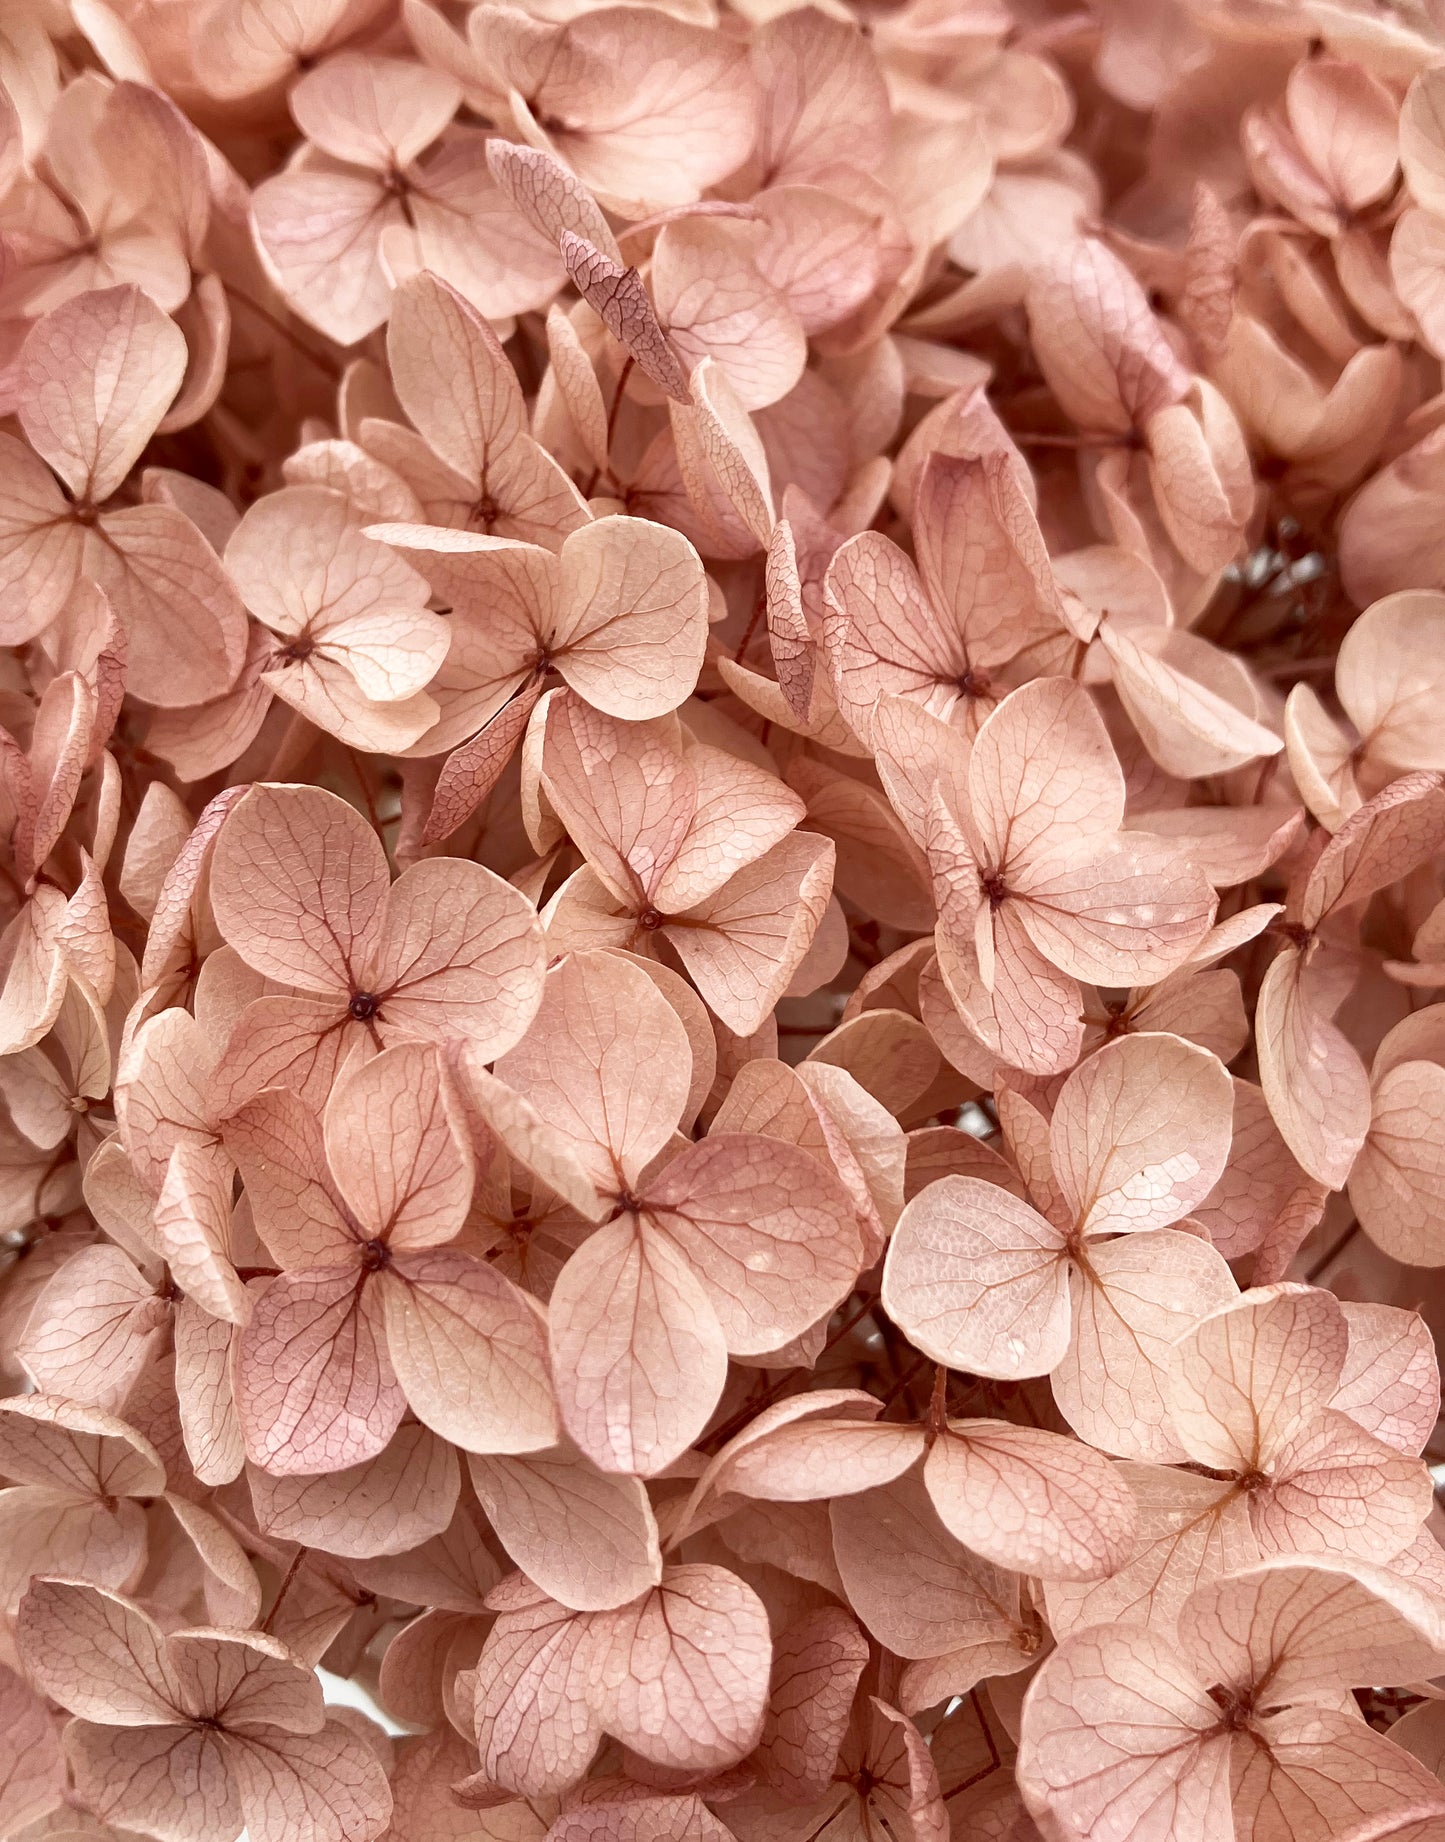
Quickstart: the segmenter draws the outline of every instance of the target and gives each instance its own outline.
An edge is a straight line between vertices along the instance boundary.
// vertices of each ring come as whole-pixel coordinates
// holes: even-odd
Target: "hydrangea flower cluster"
[[[1445,1210],[1445,4],[1429,0],[6,0],[0,40],[0,1834],[8,1842],[1277,1842],[1445,1840],[1445,1517],[1437,1506]]]

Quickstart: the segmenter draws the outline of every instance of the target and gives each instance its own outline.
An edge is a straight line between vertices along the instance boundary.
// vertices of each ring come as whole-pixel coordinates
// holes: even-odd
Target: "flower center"
[[[376,995],[368,992],[357,992],[352,995],[348,1007],[348,1013],[352,1019],[363,1022],[371,1020],[379,1013],[381,999]]]

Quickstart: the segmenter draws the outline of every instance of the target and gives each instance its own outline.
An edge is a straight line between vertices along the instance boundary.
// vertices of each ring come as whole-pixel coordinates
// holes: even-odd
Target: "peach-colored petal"
[[[971,1177],[948,1177],[926,1189],[905,1208],[889,1248],[884,1275],[885,1306],[915,1344],[938,1360],[963,1369],[1010,1378],[1050,1372],[1062,1357],[1071,1335],[1068,1274],[1063,1235],[1034,1210],[1008,1193]]]

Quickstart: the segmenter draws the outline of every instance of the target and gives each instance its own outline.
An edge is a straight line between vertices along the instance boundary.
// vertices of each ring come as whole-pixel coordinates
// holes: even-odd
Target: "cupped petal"
[[[1059,1094],[1049,1133],[1052,1169],[1065,1205],[1082,1234],[1103,1234],[1170,1227],[1206,1198],[1224,1170],[1231,1140],[1234,1095],[1228,1075],[1218,1057],[1176,1036],[1150,1033],[1109,1042],[1072,1074]]]

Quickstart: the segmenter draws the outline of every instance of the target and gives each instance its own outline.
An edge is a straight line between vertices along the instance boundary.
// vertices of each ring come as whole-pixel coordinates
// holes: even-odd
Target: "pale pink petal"
[[[175,1285],[217,1318],[240,1325],[249,1316],[249,1298],[232,1262],[231,1233],[232,1172],[229,1159],[216,1149],[204,1150],[182,1143],[173,1149],[152,1223],[156,1246],[170,1268]]]
[[[554,1443],[558,1428],[547,1364],[544,1327],[533,1303],[490,1265],[458,1250],[440,1249],[400,1254],[391,1261],[381,1281],[388,1350],[400,1386],[421,1421],[466,1451],[521,1452],[540,1450]]]
[[[514,1045],[531,1021],[541,996],[544,958],[541,930],[534,907],[522,893],[482,866],[455,859],[431,859],[412,865],[388,892],[382,909],[381,936],[363,969],[377,1003],[375,1015],[384,1039],[415,1036],[464,1038],[477,1044],[481,1053],[494,1057]]]
[[[320,1732],[312,1734],[282,1733],[272,1730],[225,1734],[224,1753],[252,1842],[288,1842],[299,1834],[315,1837],[317,1842],[370,1842],[386,1829],[392,1802],[383,1766],[367,1742],[333,1717]]]
[[[706,356],[714,359],[747,410],[758,410],[785,397],[802,375],[808,345],[802,328],[788,304],[757,267],[750,250],[758,235],[752,228],[719,218],[682,218],[662,228],[654,246],[651,281],[654,302],[674,348],[688,373]]]
[[[628,1603],[661,1582],[662,1564],[657,1528],[643,1485],[638,1480],[601,1472],[568,1443],[524,1457],[469,1457],[471,1478],[487,1516],[509,1555],[544,1592],[577,1611],[601,1610]]]
[[[318,993],[352,990],[351,969],[375,948],[388,884],[385,855],[373,832],[357,811],[332,794],[310,787],[261,787],[252,790],[223,827],[212,860],[211,897],[220,930],[253,968],[285,984]]]
[[[1068,1210],[1081,1233],[1096,1234],[1170,1227],[1208,1196],[1224,1169],[1231,1138],[1233,1094],[1228,1075],[1216,1056],[1177,1037],[1145,1034],[1106,1044],[1071,1076],[1060,1093],[1050,1129],[1051,1166]]]
[[[651,1475],[675,1459],[702,1431],[722,1390],[728,1361],[724,1336],[703,1288],[667,1237],[642,1230],[634,1217],[626,1215],[598,1231],[574,1253],[556,1282],[550,1303],[551,1352],[563,1422],[577,1446],[603,1470]]]
[[[43,1701],[8,1667],[0,1673],[0,1705],[4,1711],[5,1730],[10,1737],[10,1759],[0,1780],[0,1822],[9,1830],[20,1831],[58,1807],[65,1787],[65,1767],[57,1737]]]
[[[1440,1178],[1445,1169],[1445,1142],[1440,1129],[1442,1100],[1445,1096],[1445,1068],[1429,1061],[1407,1061],[1385,1071],[1375,1083],[1370,1129],[1349,1176],[1349,1196],[1370,1238],[1394,1259],[1426,1267],[1445,1259],[1445,1220],[1440,1213]]]
[[[182,1685],[168,1658],[161,1630],[132,1600],[77,1581],[36,1580],[26,1595],[16,1622],[17,1642],[29,1676],[45,1693],[82,1718],[114,1726],[163,1727],[175,1721],[182,1705]]]
[[[355,1256],[356,1238],[328,1169],[320,1117],[299,1095],[274,1088],[262,1092],[225,1120],[225,1145],[238,1164],[257,1234],[285,1270],[296,1271],[346,1263]]]
[[[1170,1348],[1198,1317],[1224,1304],[1236,1294],[1236,1284],[1222,1257],[1206,1242],[1190,1234],[1166,1228],[1088,1246],[1086,1272],[1076,1272],[1074,1283],[1074,1339],[1052,1378],[1056,1401],[1070,1426],[1093,1446],[1123,1457],[1159,1461],[1177,1458],[1183,1450],[1170,1425],[1165,1396]]]
[[[775,1641],[767,1715],[755,1758],[766,1784],[798,1805],[826,1793],[846,1731],[856,1685],[867,1660],[867,1645],[854,1621],[839,1607],[827,1606],[790,1624]]]
[[[129,287],[82,294],[37,322],[20,355],[21,424],[33,447],[51,464],[78,500],[98,504],[109,498],[126,477],[178,388],[187,362],[184,335],[139,288]]]
[[[900,1657],[940,1657],[972,1644],[1007,1642],[1017,1633],[1021,1622],[1019,1578],[969,1553],[946,1531],[933,1508],[921,1478],[915,1472],[883,1488],[836,1498],[830,1508],[836,1558],[853,1610],[877,1640]]]
[[[700,558],[682,535],[639,519],[605,517],[569,535],[562,546],[559,618],[551,641],[558,669],[567,683],[597,709],[633,721],[664,715],[691,694],[702,664],[707,632],[707,586]]]
[[[453,1238],[461,1227],[472,1195],[473,1163],[462,1116],[435,1048],[419,1043],[402,1043],[348,1070],[334,1088],[323,1120],[326,1155],[338,1189],[364,1237],[381,1241],[394,1251],[435,1245]]]
[[[1089,1579],[1112,1573],[1132,1554],[1138,1518],[1130,1488],[1106,1459],[1079,1443],[1039,1429],[989,1420],[953,1420],[930,1449],[924,1467],[925,1482],[937,1512],[950,1532],[983,1558],[1044,1578]]]
[[[1298,1708],[1279,1711],[1264,1721],[1248,1759],[1235,1762],[1235,1829],[1242,1842],[1261,1842],[1286,1819],[1300,1842],[1323,1842],[1331,1835],[1406,1839],[1412,1835],[1424,1842],[1445,1813],[1439,1780],[1389,1736],[1379,1734],[1340,1709]]]
[[[649,1220],[681,1249],[701,1284],[732,1353],[754,1354],[779,1348],[835,1307],[848,1293],[862,1264],[861,1240],[847,1193],[810,1154],[776,1140],[741,1133],[716,1135],[678,1155],[646,1188],[641,1201]]]
[[[125,1731],[78,1721],[66,1731],[66,1749],[80,1794],[102,1817],[127,1826],[133,1824],[165,1842],[232,1842],[244,1818],[229,1775],[219,1736],[205,1730],[175,1726]]]
[[[1047,1373],[1063,1358],[1070,1336],[1069,1281],[1063,1234],[1028,1205],[1003,1190],[970,1177],[950,1177],[928,1187],[905,1208],[891,1243],[884,1271],[883,1294],[886,1309],[914,1343],[927,1354],[954,1367],[1008,1379]]]
[[[1239,1472],[1273,1470],[1279,1450],[1307,1428],[1330,1403],[1341,1379],[1349,1333],[1342,1309],[1330,1292],[1284,1283],[1250,1291],[1234,1303],[1204,1318],[1181,1338],[1169,1356],[1168,1397],[1172,1424],[1191,1459],[1221,1470]]]
[[[831,890],[835,850],[831,841],[806,832],[795,832],[740,870],[716,892],[663,924],[666,935],[699,991],[720,1021],[737,1035],[749,1035],[760,1027],[787,989],[817,934]]]
[[[278,1540],[299,1542],[347,1558],[366,1558],[408,1551],[439,1535],[450,1522],[460,1487],[460,1475],[454,1451],[424,1427],[406,1422],[377,1457],[318,1476],[274,1475],[252,1468],[248,1482],[258,1528]],[[273,1722],[275,1713],[262,1702],[256,1712],[261,1720]]]
[[[1029,1810],[1045,1823],[1055,1811],[1081,1837],[1130,1838],[1132,1842],[1210,1842],[1233,1833],[1230,1805],[1231,1737],[1216,1706],[1191,1666],[1190,1653],[1150,1631],[1097,1629],[1070,1636],[1042,1666],[1027,1699],[1018,1766],[1019,1786]]]
[[[606,1730],[650,1763],[699,1772],[732,1764],[752,1750],[761,1735],[772,1651],[767,1615],[757,1595],[736,1576],[714,1565],[693,1564],[666,1568],[660,1584],[627,1608],[591,1614],[589,1621],[589,1667],[596,1672],[595,1694]]]
[[[535,1107],[543,1123],[570,1136],[591,1180],[600,1186],[634,1183],[668,1144],[682,1116],[692,1075],[687,1033],[674,1010],[643,969],[608,952],[572,954],[548,974],[543,1004],[526,1038],[498,1062],[495,1073]]]
[[[1081,428],[1122,434],[1186,393],[1188,378],[1151,311],[1143,289],[1116,255],[1097,239],[1079,238],[1035,271],[1028,290],[1027,304],[1038,363],[1062,407]]]
[[[381,171],[391,163],[400,168],[414,159],[445,127],[459,103],[460,85],[444,74],[415,63],[342,52],[305,74],[292,88],[289,100],[296,122],[308,139],[339,160]]]
[[[563,229],[558,243],[569,275],[581,295],[641,371],[671,399],[687,405],[691,400],[686,368],[674,350],[635,268],[626,267],[588,238],[570,229]]]
[[[1340,1380],[1328,1406],[1351,1417],[1366,1430],[1408,1456],[1420,1454],[1438,1417],[1440,1378],[1433,1340],[1420,1314],[1381,1304],[1347,1302],[1341,1305],[1349,1330],[1349,1343]]]
[[[1206,1679],[1237,1687],[1267,1682],[1273,1700],[1284,1706],[1294,1699],[1324,1701],[1359,1679],[1381,1684],[1418,1679],[1427,1668],[1441,1620],[1429,1597],[1413,1582],[1361,1561],[1322,1556],[1307,1560],[1284,1557],[1197,1587],[1180,1614],[1179,1633],[1183,1649]]]
[[[381,1304],[358,1264],[274,1278],[261,1295],[241,1339],[235,1374],[236,1406],[248,1457],[279,1475],[333,1472],[377,1454],[386,1444],[400,1420],[406,1404],[387,1354]]]
[[[309,170],[304,166],[265,179],[251,195],[257,242],[273,278],[291,309],[341,345],[355,344],[387,319],[391,288],[380,255],[382,229],[405,223],[401,201],[388,195],[375,175],[357,171]]]
[[[1252,1521],[1264,1553],[1326,1552],[1352,1554],[1371,1561],[1382,1561],[1406,1547],[1420,1531],[1432,1504],[1431,1481],[1423,1463],[1399,1454],[1341,1414],[1326,1410],[1273,1454],[1274,1481],[1252,1506]]]
[[[1255,1021],[1261,1084],[1279,1132],[1305,1172],[1332,1190],[1343,1186],[1370,1127],[1369,1079],[1359,1056],[1334,1022],[1317,1007],[1299,952],[1285,950],[1271,963],[1261,987]]]

